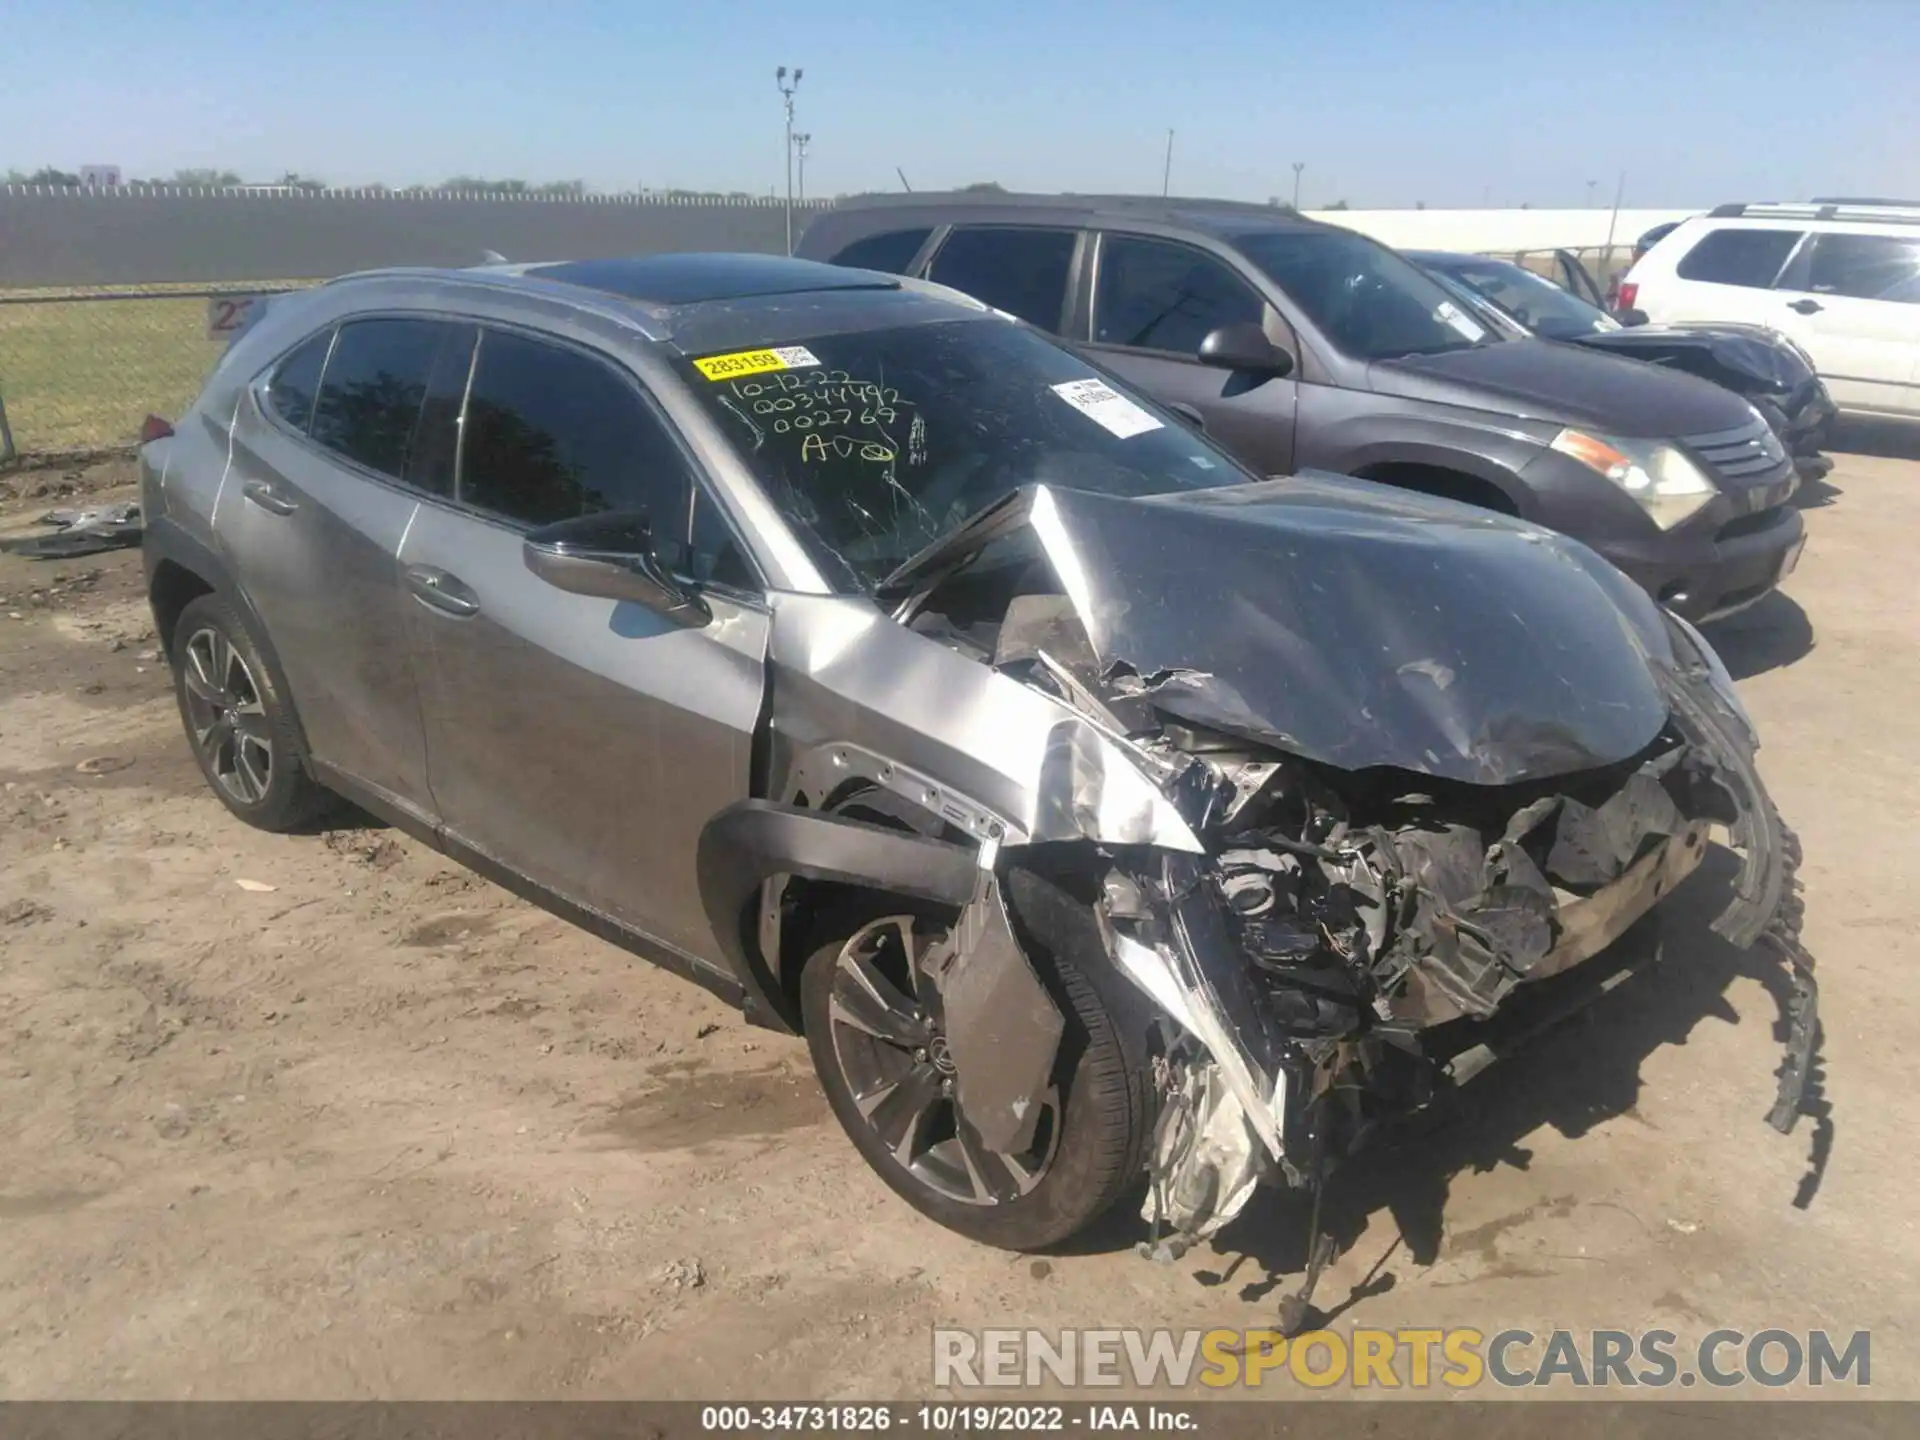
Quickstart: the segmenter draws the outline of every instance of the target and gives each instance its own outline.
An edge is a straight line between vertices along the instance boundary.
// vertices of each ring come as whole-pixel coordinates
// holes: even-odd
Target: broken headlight
[[[1711,501],[1717,491],[1712,481],[1680,449],[1662,442],[1604,438],[1569,427],[1556,435],[1549,448],[1576,460],[1615,483],[1640,505],[1659,528],[1667,531],[1684,522]]]

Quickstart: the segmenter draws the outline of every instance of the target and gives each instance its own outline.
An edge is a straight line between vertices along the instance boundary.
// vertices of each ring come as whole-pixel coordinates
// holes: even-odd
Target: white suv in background
[[[1785,334],[1808,352],[1835,402],[1844,411],[1920,418],[1920,207],[1814,202],[1805,204],[1726,205],[1684,222],[1636,263],[1622,283],[1618,306],[1641,311],[1654,323],[1743,322],[1764,325]]]

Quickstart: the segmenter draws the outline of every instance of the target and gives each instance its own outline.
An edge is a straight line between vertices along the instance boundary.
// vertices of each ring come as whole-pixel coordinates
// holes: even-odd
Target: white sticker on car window
[[[1051,386],[1054,393],[1115,436],[1125,438],[1163,428],[1162,422],[1098,378],[1090,378]]]
[[[1443,301],[1434,312],[1434,317],[1447,324],[1468,340],[1476,342],[1486,337],[1487,332],[1481,325],[1449,301]]]

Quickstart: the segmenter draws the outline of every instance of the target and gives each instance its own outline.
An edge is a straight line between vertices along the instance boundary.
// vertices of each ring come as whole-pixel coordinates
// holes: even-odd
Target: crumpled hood
[[[1636,326],[1579,337],[1578,343],[1594,349],[1631,358],[1656,361],[1681,349],[1705,349],[1722,367],[1782,393],[1791,392],[1813,372],[1799,354],[1775,332],[1763,326],[1716,322],[1673,325]]]
[[[1169,715],[1347,770],[1389,766],[1464,782],[1497,785],[1576,772],[1623,760],[1648,746],[1667,722],[1670,710],[1654,670],[1676,662],[1658,609],[1638,588],[1580,543],[1489,512],[1328,474],[1134,500],[1036,485],[1018,492],[900,570],[886,589],[923,589],[991,542],[1030,528],[1084,626],[1106,684],[1145,689]]]
[[[1375,362],[1369,372],[1374,391],[1407,398],[1506,411],[1526,419],[1590,426],[1614,435],[1660,439],[1740,428],[1752,421],[1746,403],[1716,384],[1589,348],[1535,339],[1492,343],[1444,353]]]

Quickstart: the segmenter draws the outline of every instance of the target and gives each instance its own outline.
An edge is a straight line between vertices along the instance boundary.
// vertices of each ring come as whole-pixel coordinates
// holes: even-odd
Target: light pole
[[[797,186],[799,203],[805,205],[805,164],[807,156],[807,148],[811,140],[811,133],[799,133],[792,136],[797,158],[798,180]]]
[[[786,207],[785,222],[787,255],[793,254],[794,152],[794,96],[802,77],[802,70],[796,66],[792,71],[789,83],[787,66],[779,66],[776,72],[776,82],[784,101],[786,145]]]
[[[1167,141],[1163,174],[1163,198],[1168,196],[1170,188],[1170,177],[1174,135],[1174,130],[1170,127],[1167,133]]]
[[[1298,214],[1300,202],[1301,179],[1302,173],[1305,167],[1304,162],[1293,162],[1292,167],[1294,174],[1294,183],[1292,197],[1292,209]]]

